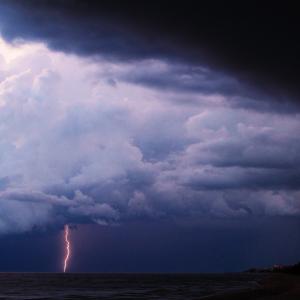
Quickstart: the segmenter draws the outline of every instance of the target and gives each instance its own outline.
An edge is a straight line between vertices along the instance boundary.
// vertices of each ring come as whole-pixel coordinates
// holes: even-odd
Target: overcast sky
[[[279,21],[273,16],[279,13],[278,7],[274,7],[274,15],[270,16],[257,6],[250,6],[245,16],[232,10],[228,15],[221,14],[221,6],[214,15],[211,7],[205,7],[202,22],[193,14],[192,3],[187,3],[180,15],[173,18],[172,9],[163,2],[157,22],[154,22],[158,7],[150,5],[143,6],[134,2],[112,4],[80,1],[1,1],[0,9],[0,232],[7,256],[0,260],[0,270],[56,270],[59,257],[53,258],[52,266],[36,263],[33,256],[29,265],[11,263],[16,254],[9,254],[13,241],[25,249],[37,240],[36,252],[46,254],[48,241],[55,240],[56,256],[60,256],[60,232],[64,224],[79,226],[71,232],[75,240],[90,235],[95,242],[89,256],[101,261],[96,266],[73,262],[74,270],[125,271],[223,271],[238,270],[251,265],[294,261],[300,246],[297,238],[289,250],[280,249],[270,256],[264,254],[271,245],[279,245],[274,236],[293,236],[297,228],[300,211],[300,132],[298,73],[295,51],[299,44],[294,37],[288,38],[281,33],[297,28],[289,14],[289,23]],[[97,254],[102,246],[109,254],[119,242],[125,251],[107,259],[108,264],[104,266]],[[142,238],[143,228],[149,236],[154,252],[137,245],[147,245]],[[263,16],[278,28],[278,36],[261,20]],[[135,249],[141,262],[132,268],[133,255],[130,249]],[[148,258],[159,262],[156,268],[142,261]],[[245,254],[244,240],[254,248]],[[184,23],[183,27],[172,26],[171,20]],[[181,253],[184,258],[176,267],[176,258]],[[106,246],[100,241],[111,234]],[[183,251],[183,245],[190,249],[194,243],[195,250]],[[216,246],[224,248],[224,253],[219,255]],[[168,260],[165,253],[171,247],[172,251]],[[182,7],[174,6],[173,13],[179,12]],[[265,227],[260,238],[255,234]],[[268,37],[267,41],[261,37],[261,31]],[[251,27],[255,15],[259,20]],[[119,238],[126,233],[128,240]]]

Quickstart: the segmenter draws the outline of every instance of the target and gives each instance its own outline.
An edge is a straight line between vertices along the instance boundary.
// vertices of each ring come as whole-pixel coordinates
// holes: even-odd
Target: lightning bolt
[[[70,256],[71,249],[70,249],[69,232],[69,226],[66,224],[64,227],[64,233],[65,249],[65,255],[64,262],[63,271],[65,274],[68,265],[68,261]]]

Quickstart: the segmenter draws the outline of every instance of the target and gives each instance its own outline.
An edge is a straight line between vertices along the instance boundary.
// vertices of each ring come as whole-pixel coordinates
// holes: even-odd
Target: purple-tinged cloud
[[[266,111],[264,102],[247,93],[247,87],[228,76],[205,69],[194,70],[181,64],[171,66],[168,61],[148,59],[140,62],[136,67],[129,63],[101,59],[94,61],[51,51],[41,44],[30,44],[11,48],[1,40],[2,47],[0,96],[0,233],[29,231],[37,227],[59,226],[65,223],[79,223],[118,224],[132,219],[159,218],[178,218],[187,216],[240,217],[251,215],[299,215],[300,157],[300,141],[298,136],[300,121],[298,113],[283,113],[276,110]],[[247,94],[255,104],[251,110],[235,101]]]

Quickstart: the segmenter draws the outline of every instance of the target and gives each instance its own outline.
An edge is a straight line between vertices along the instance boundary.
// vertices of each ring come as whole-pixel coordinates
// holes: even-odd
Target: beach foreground
[[[228,300],[230,299],[235,300],[239,299],[248,300],[282,300],[289,300],[300,299],[300,276],[285,274],[272,274],[270,273],[264,278],[259,282],[259,287],[252,289],[247,289],[237,292],[227,293],[220,295],[211,296],[205,297],[202,299],[217,300]]]

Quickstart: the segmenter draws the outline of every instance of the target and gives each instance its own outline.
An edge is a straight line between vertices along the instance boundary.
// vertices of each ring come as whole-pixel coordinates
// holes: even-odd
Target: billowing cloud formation
[[[266,110],[258,95],[248,93],[247,88],[232,78],[205,68],[190,68],[179,63],[175,65],[161,59],[145,59],[134,66],[130,63],[81,59],[75,56],[52,52],[40,44],[29,44],[13,49],[1,40],[0,125],[0,232],[25,231],[37,227],[59,225],[68,222],[95,222],[101,224],[121,223],[134,218],[171,218],[185,216],[200,216],[296,215],[300,213],[299,193],[300,181],[300,142],[298,134],[300,127],[299,115]],[[247,97],[247,105],[238,105],[238,99]]]

